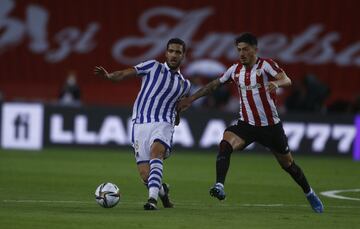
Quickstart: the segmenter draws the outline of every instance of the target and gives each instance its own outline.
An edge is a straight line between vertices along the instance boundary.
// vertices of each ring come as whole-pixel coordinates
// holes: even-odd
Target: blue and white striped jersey
[[[142,81],[141,88],[136,99],[133,109],[132,120],[136,123],[168,122],[169,123],[174,124],[176,113],[176,104],[179,99],[180,98],[189,93],[191,85],[190,81],[185,79],[179,71],[175,72],[172,72],[166,63],[160,63],[155,60],[150,60],[134,66],[138,76],[142,77]]]

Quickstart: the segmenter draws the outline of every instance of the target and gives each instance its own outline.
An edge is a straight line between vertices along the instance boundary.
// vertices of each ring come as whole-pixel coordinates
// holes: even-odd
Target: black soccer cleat
[[[157,210],[157,200],[156,200],[153,198],[149,198],[147,202],[146,204],[145,202],[144,209],[145,210]]]
[[[165,194],[166,195],[162,196],[159,195],[160,198],[165,209],[166,208],[173,208],[174,206],[173,202],[172,204],[169,198],[169,185],[165,183],[162,184]]]
[[[226,196],[224,189],[221,185],[215,184],[211,189],[210,187],[209,194],[214,197],[215,197],[220,200],[224,200]]]

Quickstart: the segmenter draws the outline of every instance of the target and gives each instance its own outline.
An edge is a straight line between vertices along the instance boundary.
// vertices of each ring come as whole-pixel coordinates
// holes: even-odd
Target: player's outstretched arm
[[[197,91],[192,95],[189,98],[191,101],[192,102],[204,96],[206,96],[210,94],[216,90],[216,89],[220,87],[221,83],[219,79],[215,79]]]
[[[194,101],[204,96],[206,96],[210,94],[214,91],[219,87],[221,86],[221,83],[219,79],[215,79],[200,89],[192,95],[181,100],[180,101],[177,106],[177,110],[180,111],[184,111],[189,108]]]
[[[129,68],[124,70],[112,72],[113,73],[108,73],[106,69],[101,66],[96,66],[94,69],[94,74],[109,79],[113,80],[120,81],[127,78],[131,77],[136,76],[137,73],[135,69],[133,68]]]

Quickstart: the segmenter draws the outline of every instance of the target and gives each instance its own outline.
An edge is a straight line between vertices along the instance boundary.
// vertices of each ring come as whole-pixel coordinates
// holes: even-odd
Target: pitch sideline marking
[[[3,200],[0,202],[7,203],[32,203],[59,204],[92,204],[96,205],[96,201],[81,201],[59,200],[16,200],[12,199],[14,200]],[[283,204],[279,203],[275,204],[251,204],[247,203],[243,204],[233,204],[221,203],[222,206],[231,207],[309,207],[309,205],[301,204]],[[191,206],[196,207],[207,206],[209,205],[201,202],[186,202],[183,201],[181,202],[176,203],[176,205],[181,206]],[[359,206],[332,205],[331,208],[349,208],[354,209],[352,208],[360,209],[360,206]],[[142,202],[128,201],[121,201],[120,205],[128,205],[139,204],[139,205],[143,204]]]
[[[88,204],[93,203],[95,202],[85,201],[75,201],[57,200],[2,200],[2,202],[7,203],[51,203],[57,204],[56,203],[62,204],[60,203],[71,204]]]
[[[339,193],[346,192],[360,192],[360,189],[346,189],[344,190],[332,190],[321,192],[320,193],[321,195],[332,198],[340,199],[351,200],[360,201],[360,198],[347,197],[342,195],[337,194]]]

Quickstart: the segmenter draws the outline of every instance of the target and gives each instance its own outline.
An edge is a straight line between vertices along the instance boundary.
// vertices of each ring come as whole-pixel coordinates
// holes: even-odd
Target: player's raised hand
[[[94,74],[100,76],[104,77],[109,78],[109,73],[101,66],[95,66],[94,70]]]

